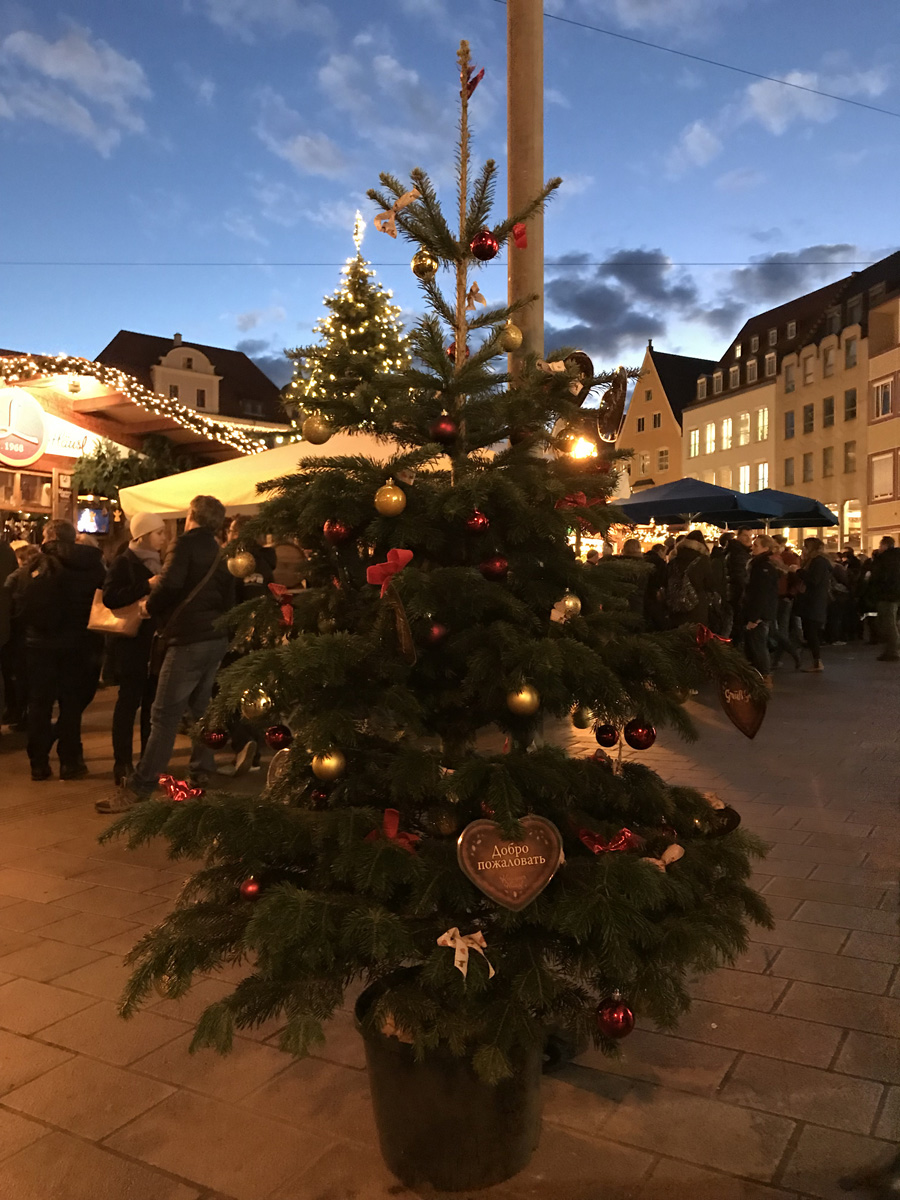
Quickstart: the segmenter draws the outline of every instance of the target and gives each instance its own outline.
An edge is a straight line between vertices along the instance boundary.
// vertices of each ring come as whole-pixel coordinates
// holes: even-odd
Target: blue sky
[[[243,348],[271,366],[283,347],[305,343],[351,247],[355,208],[372,218],[365,193],[383,169],[404,177],[415,164],[429,170],[452,208],[456,45],[465,36],[486,75],[472,101],[476,155],[505,162],[505,8],[493,0],[331,0],[132,0],[112,6],[108,0],[0,0],[0,259],[60,263],[239,263],[245,266],[2,266],[0,346],[94,356],[120,327]],[[772,306],[896,249],[900,119],[733,73],[553,20],[558,15],[900,112],[900,12],[895,0],[868,0],[853,7],[825,0],[545,0],[545,171],[566,181],[546,217],[546,255],[569,265],[547,268],[547,320],[556,342],[581,345],[602,366],[638,362],[649,335],[659,349],[718,358],[746,316]],[[363,250],[409,316],[420,306],[406,244],[377,233],[370,223]],[[505,296],[505,273],[499,261],[485,270],[480,285],[490,303]],[[678,264],[747,263],[743,268]]]

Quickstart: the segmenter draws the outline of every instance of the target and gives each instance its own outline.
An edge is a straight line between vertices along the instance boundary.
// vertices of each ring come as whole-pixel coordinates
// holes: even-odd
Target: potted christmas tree
[[[412,263],[430,308],[412,334],[412,365],[364,382],[378,400],[366,418],[398,448],[388,467],[361,457],[308,459],[263,509],[260,526],[300,540],[310,553],[308,587],[293,598],[263,599],[244,620],[268,644],[228,668],[207,727],[239,705],[281,721],[266,735],[279,752],[262,798],[213,795],[139,805],[112,828],[136,844],[161,834],[178,855],[204,859],[172,913],[137,946],[122,1012],[131,1014],[154,987],[181,997],[195,978],[229,963],[246,968],[234,992],[202,1013],[193,1044],[227,1050],[234,1031],[279,1017],[284,1050],[300,1056],[323,1041],[323,1026],[355,983],[366,987],[357,1003],[384,1158],[405,1184],[462,1190],[495,1184],[524,1167],[538,1139],[541,1058],[549,1029],[561,1029],[611,1052],[636,1019],[671,1027],[688,1005],[687,980],[734,958],[746,945],[748,921],[769,922],[768,909],[746,881],[761,846],[722,802],[688,788],[673,788],[641,763],[621,760],[621,739],[645,749],[663,722],[692,737],[684,691],[727,676],[752,698],[765,690],[741,658],[696,625],[661,634],[643,631],[618,572],[584,567],[568,544],[573,523],[606,530],[616,513],[604,503],[614,480],[607,461],[567,455],[586,385],[581,359],[559,354],[551,366],[526,357],[512,379],[500,355],[519,341],[510,309],[480,306],[470,270],[519,236],[559,181],[552,181],[526,210],[490,226],[494,163],[469,180],[468,104],[476,83],[465,42],[460,49],[459,229],[452,234],[427,174],[415,171],[411,188],[383,175],[377,224],[416,246]],[[569,752],[547,735],[553,720],[596,730],[595,753]],[[324,431],[348,427],[346,405],[323,394],[314,413]],[[448,299],[436,282],[440,267],[451,271],[455,290]]]

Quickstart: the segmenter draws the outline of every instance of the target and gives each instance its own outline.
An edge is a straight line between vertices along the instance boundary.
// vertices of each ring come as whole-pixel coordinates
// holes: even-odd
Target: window
[[[885,293],[885,283],[882,281],[869,289],[869,301],[870,307],[875,306],[883,300]]]
[[[847,325],[851,326],[860,324],[862,315],[862,295],[857,295],[849,300],[847,304]]]
[[[171,398],[177,399],[179,394],[179,389],[177,384],[170,384],[168,390],[170,399]]]
[[[706,423],[705,430],[705,454],[715,453],[716,447],[716,426],[714,422]]]
[[[856,440],[844,442],[844,473],[854,473],[856,470]]]
[[[666,448],[657,451],[657,468],[659,472],[663,472],[669,470],[669,450]]]
[[[796,337],[796,321],[791,321],[787,323],[786,332],[786,336],[789,341]]]
[[[734,359],[740,359],[742,354],[742,346],[740,343],[736,343],[734,347]]]
[[[732,485],[732,479],[733,475],[731,467],[724,467],[719,470],[717,474],[718,478],[717,480],[719,485],[730,488]]]
[[[833,476],[834,472],[834,447],[823,447],[822,470],[823,479]]]
[[[752,336],[750,343],[750,349],[753,354],[757,353],[759,349],[759,336]]]
[[[803,434],[809,434],[814,432],[814,404],[807,404],[803,406],[802,414],[803,416]]]
[[[646,389],[645,392],[645,402],[652,402],[652,389]]]
[[[759,408],[756,413],[756,442],[766,441],[768,437],[768,408]]]
[[[891,415],[891,381],[885,381],[874,385],[874,415],[876,419]]]
[[[722,392],[723,377],[721,372],[716,372],[713,376],[713,390],[714,394],[718,394]]]
[[[707,392],[707,381],[706,377],[699,377],[697,383],[697,398],[702,399],[706,398]]]
[[[836,349],[833,345],[824,350],[823,357],[823,375],[826,377],[833,375],[835,368]]]
[[[785,487],[794,485],[795,480],[794,475],[794,457],[789,457],[784,459],[784,483]]]
[[[784,437],[786,440],[794,437],[795,431],[795,415],[793,409],[784,413]]]
[[[777,328],[772,328],[768,330],[768,345],[773,348],[777,343]]]
[[[894,454],[890,453],[876,455],[871,458],[872,478],[871,494],[873,500],[888,498],[894,495]]]
[[[766,377],[774,377],[776,374],[776,355],[770,352],[765,355],[765,373]]]
[[[645,428],[645,417],[639,417],[636,422],[637,426],[637,432],[640,433],[644,432]]]
[[[845,369],[854,368],[857,364],[857,337],[850,337],[845,340]]]
[[[722,450],[728,450],[732,448],[733,430],[733,422],[731,417],[722,420],[721,446]]]
[[[845,421],[854,420],[857,415],[857,392],[854,387],[845,391],[844,396],[844,417]]]
[[[785,393],[792,393],[795,389],[795,369],[794,365],[784,365],[784,387]]]
[[[747,383],[754,383],[757,379],[757,363],[756,359],[748,359],[745,366],[746,380]]]
[[[756,479],[756,489],[760,490],[768,487],[768,462],[761,462],[757,464]]]
[[[729,373],[729,387],[736,388],[740,386],[740,367],[736,365],[730,368]]]
[[[824,398],[823,403],[823,417],[822,421],[823,427],[830,427],[834,425],[835,410],[834,405],[834,396]]]
[[[690,431],[689,436],[689,457],[693,458],[698,456],[700,451],[700,433],[699,428]]]
[[[803,482],[811,482],[813,479],[813,454],[809,452],[803,454]]]
[[[661,412],[653,413],[652,420],[652,425],[653,429],[657,429],[661,428]]]
[[[193,358],[189,356],[186,356],[183,361],[183,368],[187,370],[193,369]]]
[[[206,408],[206,393],[205,389],[197,389],[196,394],[196,408]]]
[[[739,466],[739,481],[738,490],[743,493],[748,493],[750,490],[750,468],[748,464]]]
[[[831,310],[827,315],[826,322],[826,331],[830,334],[836,334],[840,332],[841,324],[841,319],[840,308]]]
[[[749,412],[739,414],[738,420],[739,424],[738,444],[742,446],[750,443],[750,416]]]
[[[802,361],[803,367],[803,381],[804,385],[810,385],[814,380],[814,355],[805,355]]]
[[[650,457],[648,453],[641,453],[639,457],[639,473],[642,478],[648,474],[650,467]]]

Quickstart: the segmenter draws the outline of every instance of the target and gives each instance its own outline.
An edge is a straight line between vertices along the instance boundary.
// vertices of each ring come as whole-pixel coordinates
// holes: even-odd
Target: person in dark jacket
[[[2,586],[0,586],[0,653],[4,650],[10,638],[11,628],[11,593]],[[8,542],[2,541],[0,545],[0,585],[3,585],[11,574],[16,571],[18,564],[15,553]],[[6,703],[4,677],[0,673],[0,715],[2,715]]]
[[[881,539],[878,554],[873,563],[869,582],[870,594],[876,604],[879,634],[885,645],[884,652],[878,656],[878,661],[900,661],[900,636],[897,622],[900,603],[900,549],[896,548],[893,537],[886,536]]]
[[[805,639],[812,656],[812,666],[804,669],[808,672],[820,672],[824,670],[821,660],[821,640],[827,616],[832,570],[831,562],[825,553],[823,542],[814,536],[804,540],[800,566],[795,570],[803,588],[795,598],[795,610],[800,616]]]
[[[151,646],[157,622],[147,615],[135,637],[110,635],[108,655],[113,677],[118,684],[118,694],[112,720],[112,736],[114,759],[114,776],[117,785],[124,785],[133,771],[133,733],[136,714],[140,710],[141,755],[145,751],[151,729],[151,709],[156,689],[156,678],[149,670]],[[109,568],[103,590],[103,603],[112,610],[125,608],[147,597],[162,573],[161,555],[167,543],[165,523],[161,515],[139,512],[131,521],[131,539],[125,551],[116,557]]]
[[[780,573],[774,561],[776,545],[772,538],[767,535],[758,535],[752,543],[750,564],[747,583],[743,597],[743,610],[745,622],[745,651],[751,663],[767,680],[771,682],[771,663],[768,644],[770,631],[777,622],[778,604],[778,592]]]
[[[25,591],[30,580],[31,569],[40,557],[40,547],[30,543],[20,542],[14,548],[17,567],[4,581],[4,595],[9,606],[10,633],[8,641],[0,653],[4,681],[5,705],[3,720],[16,732],[27,732],[27,655],[26,629],[23,605]]]
[[[752,536],[749,530],[743,529],[727,544],[726,555],[726,567],[729,593],[728,600],[732,611],[733,627],[733,643],[739,646],[744,636],[746,621],[743,609],[743,597],[747,582],[751,554]]]
[[[730,589],[728,575],[728,548],[735,535],[733,531],[725,531],[720,536],[717,543],[710,552],[710,562],[712,585],[710,613],[710,629],[721,637],[730,638],[733,624],[733,614],[730,601]]]
[[[709,616],[709,599],[712,582],[708,548],[700,530],[693,530],[679,542],[669,563],[666,596],[670,622],[673,627],[684,624],[697,623],[707,625]]]
[[[666,590],[667,570],[666,553],[664,545],[660,543],[653,546],[642,557],[649,566],[650,570],[647,580],[644,607],[644,614],[648,629],[661,631],[667,627],[666,614]]]
[[[224,507],[216,497],[198,496],[192,500],[184,531],[168,554],[160,579],[146,601],[146,612],[158,622],[158,631],[167,643],[151,714],[151,732],[145,751],[126,785],[94,806],[100,813],[124,812],[153,793],[161,774],[166,772],[182,716],[187,709],[197,722],[209,704],[217,672],[229,641],[217,624],[235,603],[235,581],[225,565],[217,535],[221,532],[225,514]],[[215,771],[214,752],[195,736],[190,763],[190,779],[200,785]]]
[[[64,520],[50,520],[44,528],[40,558],[31,571],[21,599],[26,636],[26,654],[28,685],[28,751],[33,781],[51,779],[49,756],[54,740],[52,721],[54,704],[58,705],[56,736],[61,780],[81,779],[89,773],[82,754],[81,727],[83,712],[92,700],[99,682],[103,638],[87,629],[95,591],[103,586],[105,572],[100,551],[90,546],[77,545],[75,526]]]

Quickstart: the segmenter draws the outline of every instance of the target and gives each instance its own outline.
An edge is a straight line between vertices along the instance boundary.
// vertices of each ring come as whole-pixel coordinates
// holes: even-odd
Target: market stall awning
[[[839,522],[838,517],[820,501],[798,494],[772,489],[762,489],[750,495],[773,500],[781,510],[777,519],[772,519],[771,524],[792,528],[806,527],[811,528],[837,526]]]
[[[761,526],[781,520],[779,505],[761,492],[746,494],[691,478],[687,478],[644,490],[617,505],[631,523],[644,524],[653,521],[692,521],[724,526],[755,523]]]

